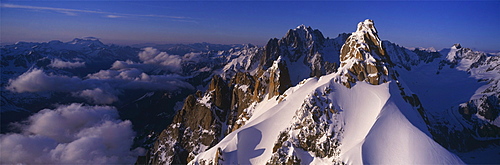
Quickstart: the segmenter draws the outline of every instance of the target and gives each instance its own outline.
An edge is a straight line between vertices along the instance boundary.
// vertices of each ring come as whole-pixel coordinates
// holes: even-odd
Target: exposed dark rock
[[[269,40],[264,49],[265,49],[263,56],[260,60],[260,64],[259,66],[264,69],[266,69],[270,67],[273,63],[273,61],[277,59],[279,56],[281,51],[278,42],[279,44],[279,40],[276,38],[274,38]]]
[[[311,153],[316,157],[327,158],[338,157],[340,154],[340,143],[339,139],[342,138],[343,130],[341,122],[335,119],[339,111],[332,107],[327,106],[333,101],[322,96],[328,95],[331,91],[328,88],[320,93],[318,92],[314,93],[311,99],[304,101],[301,108],[296,113],[292,126],[281,132],[273,148],[273,155],[267,164],[280,164],[287,163],[291,164],[300,163],[300,159],[298,159],[297,154],[294,150],[298,148]],[[342,160],[334,159],[334,164],[342,164]]]
[[[286,90],[287,89],[292,86],[289,73],[288,68],[285,61],[281,61],[277,64],[277,68],[272,68],[269,83],[269,98],[271,98],[275,96],[283,94]]]
[[[340,72],[341,76],[345,76],[347,81],[342,82],[346,87],[350,88],[358,81],[364,81],[374,85],[378,85],[387,81],[389,77],[389,69],[392,63],[384,48],[379,38],[373,22],[372,20],[366,20],[358,24],[358,30],[350,36],[342,47],[340,56],[341,64],[341,68]]]
[[[228,85],[220,76],[216,75],[214,75],[209,86],[208,91],[213,91],[212,102],[219,108],[225,110],[229,109],[231,101],[231,96],[230,98],[229,91],[230,91]]]

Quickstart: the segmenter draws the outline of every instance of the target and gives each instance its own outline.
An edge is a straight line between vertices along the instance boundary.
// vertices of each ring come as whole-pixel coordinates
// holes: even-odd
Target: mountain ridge
[[[414,66],[438,61],[443,56],[435,52],[416,49],[412,51],[389,42],[380,40],[371,20],[358,23],[357,31],[351,34],[338,35],[346,43],[340,48],[327,48],[320,46],[325,43],[333,44],[336,39],[317,38],[321,33],[303,25],[299,26],[295,29],[290,29],[282,39],[271,39],[265,47],[247,59],[262,57],[255,68],[256,60],[247,60],[252,67],[236,71],[235,77],[226,86],[233,87],[232,99],[243,100],[254,100],[237,106],[238,110],[229,107],[229,112],[225,112],[233,122],[226,123],[222,122],[217,130],[227,130],[207,146],[197,149],[195,153],[189,153],[186,161],[177,162],[170,160],[168,155],[163,155],[163,161],[152,161],[148,163],[195,163],[256,163],[257,159],[261,163],[297,163],[304,159],[304,151],[308,151],[310,155],[316,163],[325,161],[341,163],[345,162],[356,163],[381,162],[380,160],[366,158],[366,161],[358,157],[352,161],[343,156],[341,135],[343,131],[342,126],[336,127],[335,135],[327,135],[334,142],[318,148],[308,145],[318,142],[316,138],[297,137],[294,132],[294,127],[282,126],[277,130],[286,128],[293,132],[271,133],[277,136],[278,141],[273,137],[269,137],[256,141],[249,139],[249,143],[259,146],[266,144],[264,149],[254,148],[258,158],[253,157],[240,159],[240,152],[233,149],[245,141],[236,140],[248,135],[238,135],[245,130],[256,133],[264,138],[266,131],[262,132],[263,127],[255,128],[256,120],[264,122],[268,120],[275,121],[290,121],[291,115],[286,119],[267,119],[263,116],[277,116],[276,112],[266,112],[286,102],[295,90],[310,81],[318,81],[311,77],[322,80],[327,75],[348,88],[357,88],[358,81],[374,85],[390,84],[391,93],[401,96],[395,102],[398,106],[391,106],[391,111],[401,106],[408,110],[401,111],[407,119],[400,122],[413,124],[417,123],[418,135],[431,139],[438,136],[435,127],[430,120],[434,120],[432,112],[427,111],[417,94],[412,92],[408,86],[398,78],[401,71],[411,71]],[[447,159],[433,158],[425,161],[432,162],[463,163],[459,158],[434,142],[430,143],[425,143],[424,147],[439,148],[439,153],[446,155]],[[166,132],[162,138],[164,142],[157,143],[163,151],[156,149],[148,157],[156,159],[165,151],[173,151],[167,147],[177,143],[172,141],[165,143],[169,139]],[[329,61],[320,60],[328,57],[321,50],[338,50],[338,64],[332,63],[338,69],[326,70]],[[338,118],[343,111],[339,106],[321,109],[315,113]],[[431,155],[423,155],[413,157],[406,155],[405,159],[395,160],[390,158],[393,162],[415,160],[422,161]],[[323,92],[306,95],[309,97],[326,96],[331,92],[325,92],[339,87],[325,87]],[[233,94],[240,89],[245,90],[254,89],[253,94]],[[198,95],[198,100],[206,100],[209,89],[204,96]],[[271,79],[287,79],[291,78],[291,84],[287,81],[275,81]],[[329,97],[326,102],[344,97],[338,96],[333,98]],[[225,68],[236,68],[227,66],[235,66],[236,63],[229,63]],[[443,145],[451,141],[438,141]],[[323,122],[335,123],[336,119]],[[302,106],[290,106],[290,110]],[[317,118],[313,116],[312,121],[319,122]],[[361,88],[371,89],[363,84]],[[395,122],[392,120],[384,120],[383,122]],[[196,144],[196,140],[192,141],[188,144]],[[305,140],[307,144],[296,142]],[[212,114],[221,114],[216,110]],[[409,110],[412,111],[412,115],[408,116]],[[244,75],[237,72],[243,72],[248,71]],[[304,123],[299,120],[298,126]],[[289,68],[282,73],[283,68]],[[268,142],[276,141],[274,145]],[[312,103],[311,107],[318,107]],[[305,101],[302,107],[307,105]],[[300,112],[306,114],[312,112]],[[174,123],[175,128],[179,125]],[[316,128],[318,125],[309,128]],[[300,59],[304,59],[302,64]]]

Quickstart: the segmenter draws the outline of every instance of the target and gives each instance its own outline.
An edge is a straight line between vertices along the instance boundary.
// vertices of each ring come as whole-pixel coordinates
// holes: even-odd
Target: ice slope
[[[357,144],[353,147],[349,149],[347,145],[343,145],[341,151],[344,162],[351,164],[415,164],[452,164],[463,163],[459,158],[432,140],[425,124],[417,112],[398,95],[391,95],[391,93],[397,93],[397,86],[393,81],[388,84],[384,84],[376,89],[372,86],[363,84],[365,90],[370,90],[373,95],[362,99],[379,98],[377,102],[381,103],[367,109],[352,109],[356,112],[362,112],[368,110],[373,110],[376,115],[376,120],[364,120],[359,117],[367,114],[346,115],[346,130],[342,143],[349,144]],[[369,128],[369,132],[365,133],[355,129],[358,127],[365,128]],[[357,133],[356,137],[361,139],[356,141],[349,138],[353,133]],[[345,114],[349,114],[349,110],[345,110]],[[382,88],[389,88],[388,90]]]
[[[445,163],[462,164],[461,160],[432,140],[423,121],[415,110],[400,97],[396,82],[392,81],[381,85],[371,85],[364,82],[359,82],[353,87],[349,89],[342,85],[332,81],[338,75],[331,74],[318,78],[310,78],[289,89],[281,96],[259,103],[254,110],[254,114],[243,127],[231,133],[212,148],[198,155],[190,164],[216,161],[216,155],[222,158],[222,164],[264,164],[272,157],[274,145],[280,133],[292,125],[296,113],[307,99],[312,96],[315,91],[330,88],[332,93],[321,97],[328,97],[339,111],[337,118],[341,121],[344,132],[340,147],[341,151],[339,160],[332,158],[318,158],[311,152],[295,149],[302,154],[301,158],[307,158],[301,163],[325,163],[334,161],[341,161],[351,164],[374,163],[390,164],[425,163],[441,164]],[[216,152],[220,149],[221,153]]]

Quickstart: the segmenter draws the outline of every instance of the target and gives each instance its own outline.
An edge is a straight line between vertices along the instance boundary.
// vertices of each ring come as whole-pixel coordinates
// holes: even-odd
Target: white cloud
[[[139,52],[138,56],[141,61],[140,63],[134,62],[129,60],[125,61],[115,61],[112,65],[111,69],[115,69],[115,70],[135,68],[148,72],[160,71],[164,71],[176,73],[180,73],[182,70],[182,62],[188,60],[198,60],[199,54],[194,53],[186,56],[187,57],[182,57],[178,55],[170,55],[165,52],[161,52],[157,49],[150,47],[141,49],[144,51]]]
[[[123,121],[118,119],[118,112],[114,107],[104,106],[84,106],[80,104],[72,104],[60,106],[55,109],[45,109],[31,116],[25,124],[20,126],[22,129],[22,133],[16,134],[4,134],[0,135],[0,163],[5,164],[27,163],[30,164],[82,164],[116,164],[133,163],[138,155],[144,150],[138,149],[130,152],[130,148],[133,142],[134,134],[130,121]]]
[[[188,83],[183,81],[184,77],[177,75],[149,75],[145,73],[138,69],[132,68],[133,69],[111,70],[102,70],[98,72],[93,74],[89,74],[87,77],[91,79],[101,80],[109,82],[115,84],[115,87],[118,87],[126,89],[137,89],[160,90],[175,90],[180,88],[184,88],[193,89],[194,87]]]
[[[74,16],[78,13],[102,14],[109,18],[123,17],[127,16],[134,17],[148,17],[161,18],[165,18],[174,21],[191,22],[196,23],[192,18],[179,16],[160,15],[152,14],[137,14],[119,13],[102,11],[88,10],[73,9],[63,8],[48,7],[34,6],[23,5],[9,4],[0,4],[1,9],[2,8],[7,8],[24,9],[33,10],[52,11],[62,13],[68,15]]]
[[[14,79],[10,79],[6,89],[16,93],[31,92],[71,92],[73,96],[87,99],[90,103],[101,104],[110,104],[118,100],[117,95],[121,94],[116,90],[125,89],[165,90],[170,91],[178,90],[182,88],[193,89],[194,87],[188,83],[183,81],[185,78],[178,75],[149,75],[138,69],[132,68],[133,69],[111,70],[102,70],[94,74],[90,74],[84,79],[59,75],[46,74],[43,70],[38,69],[34,69],[26,72]]]
[[[114,15],[106,15],[107,18],[120,18],[124,16]]]
[[[82,79],[75,77],[62,76],[54,75],[48,75],[43,72],[43,70],[38,69],[34,69],[24,73],[15,79],[10,79],[7,87],[5,88],[11,91],[20,93],[25,92],[34,92],[47,91],[66,92],[78,90],[82,88]]]
[[[179,72],[182,68],[181,64],[182,60],[180,56],[176,55],[169,55],[169,54],[165,52],[161,52],[156,49],[151,47],[148,47],[143,49],[143,51],[138,54],[140,60],[145,64],[152,64],[161,66],[165,71]]]
[[[156,67],[152,65],[145,65],[140,63],[136,63],[132,61],[128,60],[126,61],[115,61],[112,65],[111,69],[118,70],[131,68],[135,68],[140,69],[146,71],[151,71],[159,67]]]
[[[205,57],[204,57],[202,53],[191,52],[189,53],[188,53],[183,56],[183,60],[185,61],[198,63],[203,61],[209,58]]]
[[[77,14],[73,12],[65,11],[58,11],[61,13],[65,14],[69,16],[77,16]]]
[[[73,92],[73,96],[84,98],[88,100],[88,102],[98,104],[111,104],[117,101],[118,101],[118,97],[114,94],[110,92],[108,91],[110,90],[104,90],[100,88],[96,88],[92,89],[88,89],[81,91],[77,92]]]
[[[54,68],[72,68],[85,67],[85,62],[71,62],[63,61],[59,59],[55,59],[51,61],[51,64],[47,65]]]

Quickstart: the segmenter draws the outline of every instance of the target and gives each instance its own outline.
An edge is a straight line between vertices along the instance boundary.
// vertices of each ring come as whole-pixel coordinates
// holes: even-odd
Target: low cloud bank
[[[184,81],[184,77],[177,75],[149,75],[138,69],[132,68],[133,69],[111,70],[102,70],[93,74],[87,75],[85,79],[60,75],[47,74],[42,69],[33,69],[24,73],[15,79],[11,79],[6,87],[6,89],[12,92],[22,93],[25,92],[44,92],[48,91],[59,92],[71,92],[73,96],[84,98],[88,100],[92,103],[101,104],[110,104],[118,100],[117,96],[119,94],[118,90],[123,89],[166,90],[173,91],[183,88],[192,89],[195,87]]]
[[[72,96],[85,99],[89,103],[97,104],[101,105],[106,104],[111,104],[118,101],[122,90],[127,89],[161,90],[172,91],[184,88],[191,89],[195,89],[192,85],[184,81],[186,78],[177,74],[182,73],[182,62],[199,62],[205,60],[203,55],[199,53],[189,53],[183,56],[171,55],[165,52],[161,52],[155,48],[149,47],[144,49],[137,55],[141,61],[137,62],[128,60],[126,61],[115,61],[109,70],[102,70],[96,73],[90,74],[85,77],[71,77],[63,75],[57,75],[43,72],[44,70],[35,68],[28,71],[16,78],[10,79],[5,89],[15,93],[32,92],[62,92],[71,93]],[[85,67],[85,62],[66,62],[55,58],[49,66],[57,68],[68,68]]]
[[[52,63],[48,65],[49,67],[58,68],[74,68],[85,67],[85,62],[71,62],[63,61],[59,59],[55,59],[50,62]]]
[[[126,164],[134,163],[138,155],[143,154],[144,149],[138,149],[130,151],[135,133],[133,132],[131,122],[118,119],[118,112],[114,107],[106,106],[85,106],[81,104],[73,104],[69,105],[62,105],[55,109],[45,109],[33,115],[25,122],[17,126],[23,131],[17,134],[4,134],[0,135],[0,164],[7,164],[23,163],[36,164]]]

